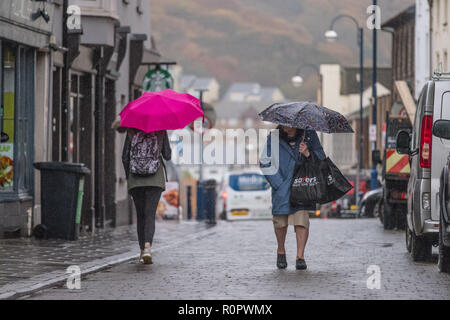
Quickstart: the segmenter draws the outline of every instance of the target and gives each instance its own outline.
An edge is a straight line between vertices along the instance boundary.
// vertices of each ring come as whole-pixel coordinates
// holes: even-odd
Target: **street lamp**
[[[298,88],[302,86],[304,81],[303,78],[299,75],[292,77],[292,83],[294,87]]]
[[[310,68],[314,70],[317,74],[319,78],[319,88],[320,92],[318,95],[318,104],[321,105],[323,104],[322,86],[323,84],[323,77],[319,69],[316,65],[310,64],[305,64],[298,67],[296,75],[292,78],[292,82],[293,86],[298,88],[302,86],[304,84],[304,80],[302,76],[301,75],[302,71],[306,68]]]
[[[336,31],[332,30],[328,30],[325,34],[325,36],[328,42],[333,43],[337,41],[338,39],[338,35]]]
[[[314,70],[317,74],[319,78],[319,89],[318,93],[317,102],[319,105],[323,105],[323,77],[321,73],[319,68],[315,65],[311,64],[304,64],[299,67],[296,74],[297,75],[292,78],[292,83],[294,87],[298,88],[302,86],[304,84],[304,80],[302,76],[301,75],[302,71],[306,68],[310,68]],[[320,140],[322,144],[323,142],[323,134],[321,131]]]
[[[359,205],[359,183],[362,166],[363,158],[363,102],[364,80],[364,29],[360,26],[358,22],[352,15],[343,14],[335,17],[332,21],[329,30],[325,33],[325,37],[329,42],[333,42],[337,41],[338,37],[337,33],[334,29],[335,24],[342,19],[350,19],[355,25],[358,31],[358,37],[357,41],[360,49],[360,73],[359,77],[360,87],[360,133],[358,163],[358,170],[356,182],[356,188],[355,192],[356,198],[356,205],[360,206]]]
[[[203,179],[203,137],[204,123],[202,123],[202,127],[201,138],[202,136],[200,147],[200,156],[199,175],[199,181],[201,182]],[[199,93],[199,99],[201,103],[202,112],[203,111],[205,111],[204,104],[204,93],[209,91],[209,89],[199,88],[195,90]]]

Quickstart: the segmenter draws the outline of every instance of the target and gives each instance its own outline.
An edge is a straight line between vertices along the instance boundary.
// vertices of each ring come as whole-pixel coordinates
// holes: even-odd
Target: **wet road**
[[[439,273],[435,261],[424,263],[414,263],[406,252],[403,231],[384,231],[378,220],[372,219],[357,220],[312,220],[310,240],[306,252],[306,257],[309,269],[305,271],[295,271],[295,236],[291,228],[288,234],[287,246],[289,266],[287,270],[277,270],[275,266],[276,254],[276,245],[271,221],[221,222],[211,233],[192,241],[170,245],[154,254],[155,265],[143,266],[134,261],[120,265],[82,279],[80,290],[70,290],[65,287],[49,289],[27,298],[35,299],[228,299],[450,299],[450,275]]]

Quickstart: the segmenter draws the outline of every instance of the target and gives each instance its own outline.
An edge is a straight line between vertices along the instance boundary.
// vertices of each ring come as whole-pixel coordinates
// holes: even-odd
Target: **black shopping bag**
[[[326,178],[326,184],[324,185],[324,189],[322,193],[322,196],[318,203],[323,204],[332,202],[341,198],[354,188],[353,187],[344,175],[340,171],[336,166],[331,160],[332,159],[328,158],[321,162],[322,172],[327,175]]]
[[[313,204],[317,203],[324,197],[323,193],[325,190],[327,175],[321,172],[323,166],[323,162],[312,156],[310,158],[305,160],[301,165],[296,166],[291,184],[291,188],[290,201],[293,206],[300,206],[306,204]]]

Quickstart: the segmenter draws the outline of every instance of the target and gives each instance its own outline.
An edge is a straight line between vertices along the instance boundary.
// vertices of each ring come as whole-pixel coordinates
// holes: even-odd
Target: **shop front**
[[[34,135],[36,104],[35,86],[37,81],[49,81],[36,74],[38,50],[48,47],[52,28],[52,22],[44,20],[39,14],[41,7],[41,3],[30,1],[1,1],[0,6],[0,157],[0,237],[28,235],[32,226],[34,199],[34,174],[33,163],[35,159],[35,139]],[[51,20],[53,13],[53,4],[47,4],[46,11]]]

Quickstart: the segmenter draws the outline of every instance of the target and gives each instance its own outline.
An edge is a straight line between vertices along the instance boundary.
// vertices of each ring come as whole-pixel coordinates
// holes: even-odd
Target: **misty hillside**
[[[328,28],[333,17],[340,13],[352,14],[364,27],[367,19],[366,8],[373,2],[369,0],[173,0],[152,0],[152,28],[160,51],[167,57],[178,61],[184,68],[185,72],[216,77],[220,82],[224,91],[232,81],[255,81],[267,86],[279,86],[290,99],[314,99],[317,86],[317,80],[311,70],[305,70],[306,85],[300,89],[293,88],[290,81],[298,66],[305,63],[315,64],[337,62],[347,65],[357,65],[359,61],[356,28],[349,20],[343,20],[337,24],[336,29],[340,35],[340,40],[333,44],[326,42],[323,35]],[[382,21],[385,21],[415,2],[412,0],[379,0],[382,11]],[[389,65],[391,40],[390,35],[381,32],[379,43],[379,62],[382,66]],[[366,28],[365,35],[365,51],[366,65],[372,66],[372,32]]]

